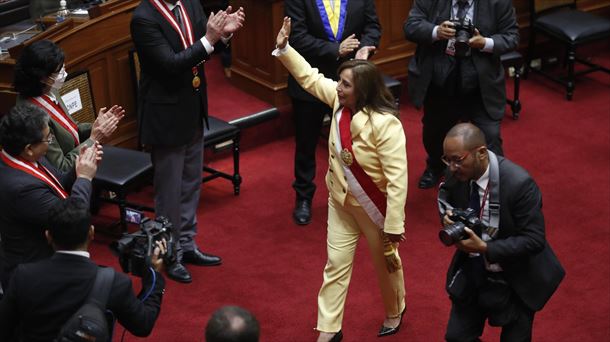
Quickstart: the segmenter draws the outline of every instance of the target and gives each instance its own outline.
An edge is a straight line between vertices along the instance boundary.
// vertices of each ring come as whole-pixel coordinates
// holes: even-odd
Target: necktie
[[[476,182],[472,181],[471,184],[471,188],[469,202],[469,208],[473,209],[477,214],[479,214],[481,209],[481,206],[479,192],[479,187]]]
[[[457,5],[458,3],[458,7],[457,18],[461,23],[463,20],[466,16],[468,4],[468,0],[458,0]]]
[[[186,34],[186,32],[182,18],[180,10],[180,5],[176,5],[172,11],[180,28],[180,30],[184,33],[182,34]]]

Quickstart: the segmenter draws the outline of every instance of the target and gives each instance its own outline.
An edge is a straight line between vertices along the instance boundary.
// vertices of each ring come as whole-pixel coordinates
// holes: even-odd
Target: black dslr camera
[[[457,20],[451,20],[454,26],[453,27],[455,30],[455,41],[454,45],[455,49],[455,57],[464,57],[469,55],[470,51],[469,40],[474,36],[475,27],[469,19],[464,18],[463,20],[455,19]]]
[[[474,209],[469,208],[465,210],[459,209],[453,209],[452,213],[449,217],[454,223],[445,227],[439,231],[439,238],[445,246],[450,246],[459,241],[467,238],[464,228],[467,227],[474,231],[479,236],[481,236],[482,230],[486,228],[479,218],[477,213]]]
[[[140,230],[132,234],[125,233],[122,238],[112,244],[111,249],[117,253],[119,258],[119,262],[123,271],[141,277],[146,274],[147,270],[150,265],[150,259],[153,253],[156,242],[165,239],[168,247],[167,253],[163,256],[166,262],[170,263],[174,257],[173,248],[173,243],[171,231],[172,225],[167,218],[161,216],[153,220],[147,218],[143,218],[140,224]]]

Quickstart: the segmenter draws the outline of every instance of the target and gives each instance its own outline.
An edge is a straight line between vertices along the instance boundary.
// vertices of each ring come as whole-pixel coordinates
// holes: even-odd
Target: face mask
[[[67,76],[67,72],[65,71],[65,67],[62,67],[62,68],[55,78],[50,78],[53,80],[53,84],[50,86],[54,89],[57,90],[61,89],[64,83]]]

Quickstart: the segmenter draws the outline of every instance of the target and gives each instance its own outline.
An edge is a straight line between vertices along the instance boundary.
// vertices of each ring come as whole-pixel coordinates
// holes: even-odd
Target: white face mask
[[[65,66],[62,66],[62,68],[55,78],[51,77],[51,80],[53,80],[53,84],[50,87],[56,90],[57,90],[61,89],[65,81],[67,76],[67,72],[65,70]]]

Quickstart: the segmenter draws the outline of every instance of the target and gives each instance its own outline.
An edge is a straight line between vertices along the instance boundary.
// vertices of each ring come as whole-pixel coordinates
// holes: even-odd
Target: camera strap
[[[500,188],[499,165],[497,157],[492,151],[488,151],[488,154],[490,166],[490,175],[488,186],[490,190],[489,197],[489,221],[487,224],[488,229],[487,230],[488,235],[493,239],[498,233],[500,218]]]

